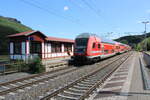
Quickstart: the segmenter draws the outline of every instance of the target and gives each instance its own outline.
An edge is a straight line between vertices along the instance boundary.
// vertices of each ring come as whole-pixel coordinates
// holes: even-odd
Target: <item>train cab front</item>
[[[86,55],[86,48],[82,47],[84,48],[75,48],[74,53],[74,60],[77,61],[82,61],[80,62],[85,61],[87,60]]]
[[[74,61],[79,62],[83,62],[87,60],[86,54],[87,56],[87,50],[88,38],[87,38],[83,36],[80,36],[76,38],[75,41],[74,55],[73,57]]]

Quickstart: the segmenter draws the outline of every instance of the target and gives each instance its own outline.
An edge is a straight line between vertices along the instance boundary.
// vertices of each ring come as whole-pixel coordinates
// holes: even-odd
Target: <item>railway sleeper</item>
[[[17,84],[24,85],[26,83],[21,82],[17,82]]]
[[[83,81],[80,83],[89,85],[93,85],[96,84],[92,81]]]
[[[91,78],[91,79],[88,79],[88,80],[90,80],[91,82],[97,82],[99,80],[99,78],[96,79],[96,78],[95,79],[94,78],[93,79]],[[87,79],[86,80],[87,80]]]
[[[69,89],[65,91],[67,91],[77,93],[81,94],[85,93],[85,91],[81,91],[74,89],[76,90],[72,89]]]
[[[60,93],[62,94],[58,94],[58,96],[62,97],[62,99],[63,100],[63,98],[67,98],[68,99],[74,100],[78,100],[80,96],[78,96],[70,94],[64,93]]]
[[[27,83],[31,83],[31,81],[29,80],[25,80],[22,82],[26,84]]]
[[[83,90],[88,90],[90,88],[84,87],[82,87],[75,85],[73,87],[80,90],[82,89]]]
[[[79,86],[83,86],[90,87],[94,85],[89,84],[77,83]]]
[[[68,89],[71,90],[79,92],[86,92],[88,90],[82,90],[72,87]]]
[[[84,85],[76,84],[76,86],[88,88],[89,88],[93,85],[89,85],[83,84]]]
[[[19,86],[15,84],[10,84],[11,86],[15,87]]]
[[[76,95],[80,96],[84,94],[83,93],[79,93],[66,90],[64,92],[69,94]]]
[[[57,97],[50,99],[47,100],[76,100],[76,99],[64,98],[60,97],[62,96],[57,96]]]
[[[64,92],[58,94],[60,94],[60,95],[72,97],[79,98],[80,96],[81,95],[76,95]]]

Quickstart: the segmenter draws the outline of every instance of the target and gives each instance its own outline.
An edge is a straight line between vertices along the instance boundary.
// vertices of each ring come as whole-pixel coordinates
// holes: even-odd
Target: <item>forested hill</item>
[[[136,48],[138,44],[138,43],[142,42],[145,38],[145,34],[143,34],[141,35],[134,35],[121,37],[117,39],[114,40],[116,41],[127,44],[133,47],[134,48]],[[147,38],[150,37],[150,33],[147,33],[146,36],[147,34]]]
[[[26,31],[31,30],[32,30],[32,29],[20,23],[22,22],[14,18],[0,16],[0,55],[5,54],[9,53],[8,52],[8,40],[7,35],[13,34]]]

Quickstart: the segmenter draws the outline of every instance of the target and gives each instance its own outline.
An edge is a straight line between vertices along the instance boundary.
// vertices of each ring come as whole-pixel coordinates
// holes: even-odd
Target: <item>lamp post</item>
[[[142,22],[145,26],[145,31],[144,32],[145,36],[145,40],[147,36],[146,34],[146,30],[147,28],[146,25],[150,22],[148,21],[144,21]],[[146,44],[145,49],[147,52],[147,41],[145,41],[145,46]]]

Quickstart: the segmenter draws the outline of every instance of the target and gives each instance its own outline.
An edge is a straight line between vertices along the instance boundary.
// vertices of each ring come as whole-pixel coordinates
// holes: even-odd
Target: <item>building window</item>
[[[21,42],[15,42],[14,45],[14,54],[21,54]]]
[[[51,45],[51,52],[53,53],[57,52],[55,50],[55,44],[53,42]]]
[[[64,44],[64,52],[72,51],[72,44]]]
[[[52,53],[60,53],[61,51],[61,43],[52,43],[51,45],[51,49]]]
[[[30,53],[33,53],[31,54],[36,53],[40,54],[41,52],[41,42],[37,42],[33,41],[30,43]]]

